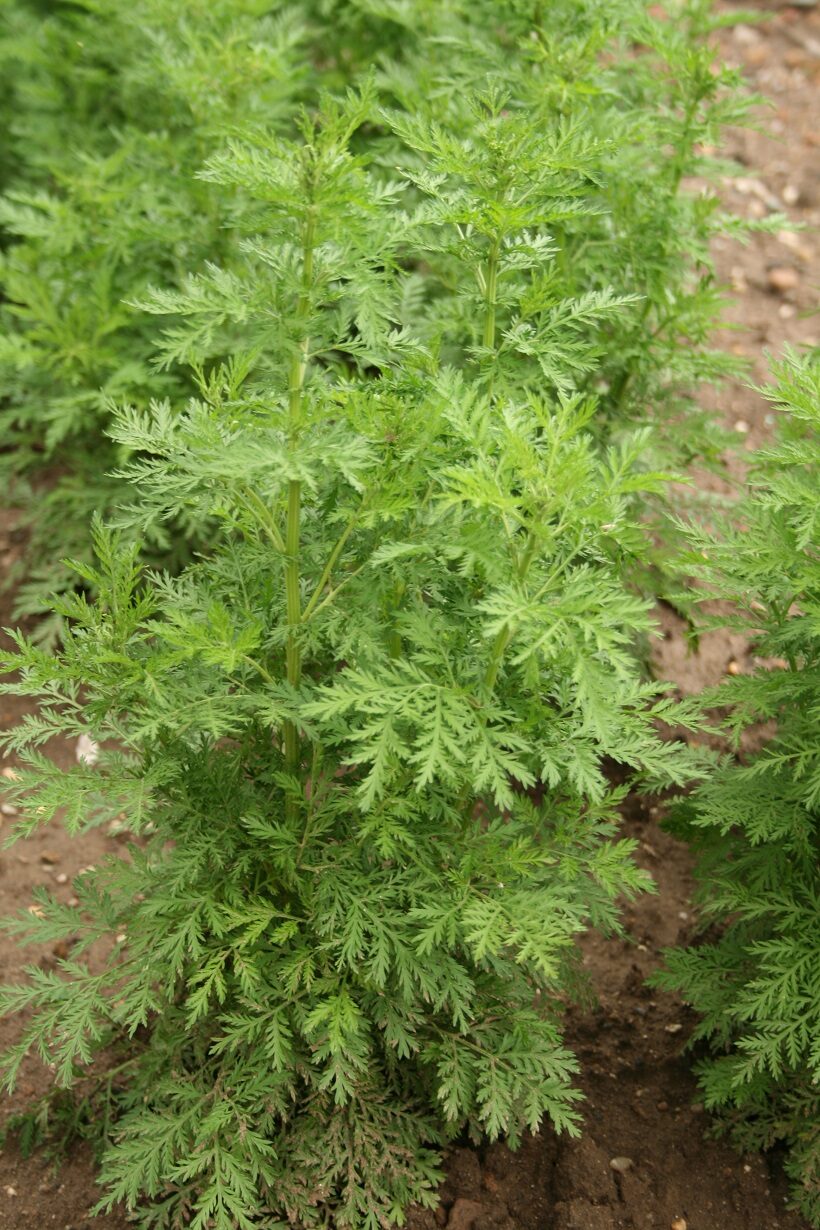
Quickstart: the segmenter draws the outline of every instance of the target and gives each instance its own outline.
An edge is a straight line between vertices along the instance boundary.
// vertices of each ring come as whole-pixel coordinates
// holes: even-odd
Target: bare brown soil
[[[689,852],[660,829],[658,811],[633,802],[624,817],[624,830],[639,841],[639,861],[653,874],[658,890],[625,910],[628,939],[585,938],[582,957],[597,997],[595,1007],[571,1010],[566,1036],[581,1060],[586,1132],[579,1142],[558,1138],[547,1128],[513,1154],[503,1146],[452,1150],[437,1212],[412,1212],[408,1230],[692,1230],[805,1230],[805,1222],[785,1207],[787,1189],[776,1157],[742,1156],[707,1134],[709,1128],[683,1048],[693,1017],[674,997],[650,991],[644,981],[665,946],[688,941],[696,931]],[[737,328],[731,345],[752,361],[755,380],[766,379],[766,351],[777,354],[785,343],[817,343],[820,320],[808,314],[817,307],[820,147],[820,7],[777,5],[761,26],[744,25],[723,36],[724,56],[744,66],[752,84],[775,103],[763,120],[769,132],[733,134],[731,151],[745,170],[724,184],[727,200],[743,214],[759,218],[779,209],[807,228],[799,234],[758,237],[746,248],[724,242],[717,251],[721,275],[736,297],[726,316]],[[56,1174],[40,1156],[25,1161],[12,1144],[0,1155],[0,1230],[127,1230],[123,1212],[92,1219],[87,1212],[99,1197],[88,1152],[78,1148]],[[72,880],[83,867],[119,850],[116,836],[98,830],[73,840],[55,825],[0,855],[0,915],[29,907],[35,887],[46,885],[64,902],[72,900]],[[697,654],[690,654],[677,617],[661,609],[654,658],[657,672],[688,694],[716,681],[729,669],[751,669],[754,652],[742,639],[717,632],[703,638]],[[752,448],[764,440],[772,423],[770,405],[741,386],[715,393],[711,404]],[[54,963],[54,951],[21,952],[13,941],[0,937],[0,981],[16,981],[25,962]],[[49,1073],[32,1064],[0,1113],[5,1118],[48,1087]],[[11,517],[0,524],[0,568],[9,568],[18,553]],[[0,703],[0,721],[5,727],[19,720],[21,706],[7,699]],[[14,1023],[1,1022],[0,1049],[14,1037]],[[75,750],[58,746],[53,753],[70,761]]]

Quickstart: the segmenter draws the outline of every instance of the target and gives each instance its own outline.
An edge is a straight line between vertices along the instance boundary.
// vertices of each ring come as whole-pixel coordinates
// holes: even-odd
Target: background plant
[[[450,364],[400,321],[410,279],[400,263],[409,226],[400,195],[354,146],[376,102],[368,91],[302,119],[299,140],[237,140],[207,162],[207,178],[244,196],[241,218],[259,228],[241,241],[242,266],[207,270],[152,306],[175,314],[169,345],[186,352],[201,388],[192,401],[121,412],[114,436],[131,456],[132,525],[191,514],[222,524],[213,553],[176,576],[140,577],[136,551],[98,527],[96,565],[79,573],[100,598],[64,597],[65,646],[54,658],[18,634],[6,691],[40,698],[40,709],[5,739],[26,765],[14,787],[26,812],[18,837],[63,809],[75,830],[124,812],[136,837],[128,859],[114,859],[76,881],[81,917],[42,897],[39,912],[8,924],[25,940],[81,933],[69,959],[2,993],[4,1011],[32,1013],[18,1045],[5,1057],[8,1084],[32,1048],[54,1065],[59,1086],[85,1085],[99,1051],[115,1058],[100,1124],[106,1203],[123,1198],[144,1227],[319,1225],[370,1227],[397,1221],[411,1199],[434,1203],[438,1146],[462,1131],[516,1141],[544,1120],[575,1131],[573,1060],[560,1041],[559,1008],[576,981],[573,938],[587,926],[616,927],[616,899],[647,886],[616,830],[619,799],[603,768],[608,757],[656,783],[683,783],[694,767],[680,745],[662,743],[653,723],[678,711],[638,674],[631,642],[648,625],[646,605],[623,585],[623,566],[645,546],[635,501],[664,477],[640,472],[643,433],[603,452],[590,429],[596,400],[572,389],[573,358],[543,396],[504,392],[502,348],[491,339],[492,296],[484,304],[486,346]],[[90,733],[104,749],[99,765],[60,771],[37,749],[54,734]],[[89,944],[117,935],[102,966],[84,960]],[[214,337],[233,339],[225,362],[208,362]]]
[[[703,1017],[693,1037],[707,1040],[713,1056],[698,1065],[705,1103],[743,1149],[786,1145],[795,1202],[812,1225],[820,1225],[820,1054],[820,958],[817,941],[820,918],[820,711],[820,523],[817,496],[820,449],[820,362],[816,355],[800,358],[793,354],[775,368],[778,382],[767,394],[783,415],[779,440],[755,455],[747,498],[719,534],[693,533],[695,569],[713,595],[729,600],[734,615],[722,619],[748,632],[761,664],[754,673],[733,678],[703,702],[727,707],[724,728],[737,746],[744,732],[759,742],[758,724],[776,722],[778,731],[756,751],[731,759],[675,811],[675,829],[693,842],[699,857],[700,899],[705,923],[720,925],[718,937],[686,950],[668,952],[659,985],[679,990]]]
[[[446,3],[412,0],[281,3],[223,0],[217,3],[99,0],[40,8],[34,0],[6,0],[1,48],[10,118],[0,221],[6,236],[0,375],[8,479],[48,471],[48,483],[12,488],[37,513],[18,613],[41,610],[50,590],[67,582],[58,558],[67,552],[87,560],[90,511],[115,508],[122,488],[107,476],[124,457],[106,438],[114,405],[183,397],[195,388],[186,369],[155,362],[156,323],[141,309],[149,284],[171,289],[207,260],[232,271],[234,233],[222,225],[228,205],[241,211],[241,200],[197,172],[230,131],[256,128],[289,139],[296,133],[298,103],[315,98],[316,87],[342,88],[376,69],[375,105],[355,144],[371,152],[374,175],[412,174],[427,226],[410,233],[399,258],[417,274],[405,282],[401,320],[450,364],[485,347],[482,278],[492,269],[500,374],[524,393],[570,379],[569,370],[550,358],[561,338],[564,360],[577,347],[571,387],[597,395],[602,438],[649,418],[657,429],[646,445],[648,470],[715,454],[715,432],[695,408],[691,391],[699,380],[718,378],[737,365],[707,341],[719,307],[707,246],[713,234],[741,225],[722,216],[714,194],[689,184],[718,168],[703,152],[746,112],[736,73],[716,68],[708,36],[722,21],[704,0],[669,5],[668,19],[651,18],[642,3]],[[185,520],[146,545],[182,560],[188,546],[209,542],[214,529]],[[606,308],[633,296],[631,312]],[[557,305],[575,299],[573,319]]]
[[[441,345],[483,345],[475,303],[485,292],[475,281],[476,254],[492,258],[497,330],[507,370],[524,388],[554,383],[556,373],[544,364],[557,343],[551,309],[558,299],[578,298],[576,330],[596,340],[598,362],[574,371],[575,382],[594,387],[610,429],[649,418],[666,427],[665,454],[689,458],[705,449],[710,434],[695,430],[694,385],[737,369],[731,357],[708,346],[721,306],[707,245],[721,229],[741,233],[740,220],[727,218],[707,180],[725,165],[704,152],[717,146],[726,125],[742,122],[752,102],[741,90],[738,74],[717,64],[710,36],[730,19],[702,1],[670,5],[665,16],[650,18],[643,5],[554,4],[546,11],[528,4],[508,5],[500,23],[498,6],[476,6],[485,16],[483,36],[466,39],[461,62],[446,71],[450,47],[433,39],[423,65],[388,65],[380,78],[404,108],[394,126],[415,159],[419,190],[430,202],[430,223],[441,235],[438,259],[427,273],[426,288],[459,285],[461,294],[433,299],[427,330]],[[599,316],[594,305],[607,295],[635,296],[634,312]],[[484,79],[492,86],[478,103],[469,83]],[[568,355],[575,339],[566,326],[562,336]],[[672,443],[671,423],[680,441]]]
[[[5,400],[2,441],[7,480],[48,470],[48,481],[30,488],[18,481],[10,487],[14,500],[28,502],[32,541],[17,599],[18,614],[42,610],[52,589],[66,579],[59,558],[67,552],[88,558],[88,523],[93,512],[116,504],[118,484],[109,477],[119,455],[105,434],[113,403],[124,399],[145,406],[151,396],[184,395],[194,388],[184,372],[164,373],[153,364],[152,322],[129,305],[151,282],[172,283],[206,260],[229,260],[230,233],[223,228],[219,199],[195,176],[209,152],[232,124],[274,123],[291,113],[304,85],[302,31],[295,17],[255,0],[186,1],[172,6],[151,0],[57,4],[44,13],[38,4],[15,0],[4,6],[0,56],[8,70],[9,167],[0,220],[7,242],[0,269],[5,300],[0,311],[0,396]],[[184,524],[147,547],[185,557],[185,539],[201,540],[204,528]]]

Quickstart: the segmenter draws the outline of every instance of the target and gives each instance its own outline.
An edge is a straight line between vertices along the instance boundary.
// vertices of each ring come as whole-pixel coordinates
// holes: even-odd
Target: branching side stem
[[[297,303],[296,318],[302,334],[290,365],[288,416],[288,433],[291,446],[296,444],[301,429],[304,406],[304,392],[308,363],[310,341],[307,326],[311,308],[311,292],[314,274],[314,255],[316,226],[315,207],[310,205],[306,214],[303,239],[303,264],[300,295]],[[288,485],[287,513],[285,543],[285,580],[287,625],[286,659],[287,681],[291,687],[298,688],[301,681],[302,662],[298,636],[301,619],[300,559],[301,483],[298,479],[291,479]],[[300,759],[299,734],[295,722],[285,721],[284,732],[286,767],[291,775],[298,776]]]
[[[483,342],[484,347],[489,350],[495,348],[496,328],[497,298],[498,269],[500,250],[500,240],[494,239],[488,256],[485,280],[485,303],[486,309]]]

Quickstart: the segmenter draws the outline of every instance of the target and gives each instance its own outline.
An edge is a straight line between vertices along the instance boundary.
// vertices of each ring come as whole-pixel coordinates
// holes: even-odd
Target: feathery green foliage
[[[739,1146],[755,1149],[785,1143],[796,1204],[813,1225],[820,1225],[820,747],[820,359],[790,355],[776,369],[778,384],[766,393],[785,415],[778,441],[755,455],[748,495],[719,534],[694,534],[694,561],[711,594],[731,601],[734,625],[750,633],[761,664],[753,674],[733,678],[703,703],[727,706],[726,729],[736,741],[759,723],[777,722],[777,732],[755,753],[727,763],[676,810],[675,826],[698,850],[704,920],[723,925],[718,939],[686,950],[668,952],[659,984],[680,990],[703,1017],[694,1039],[708,1039],[715,1056],[699,1065],[706,1106],[717,1112]]]
[[[7,240],[0,256],[0,396],[3,400],[4,477],[14,500],[28,507],[33,537],[17,599],[19,614],[43,611],[55,586],[64,582],[63,554],[88,554],[87,526],[94,511],[114,508],[120,485],[109,477],[120,455],[105,436],[113,404],[126,400],[146,406],[151,397],[187,395],[193,387],[185,374],[160,372],[153,363],[152,320],[130,306],[152,282],[173,283],[206,260],[228,260],[231,235],[224,227],[224,206],[196,175],[209,153],[233,125],[285,122],[304,85],[302,33],[297,17],[255,0],[186,0],[170,5],[160,0],[90,0],[52,6],[46,14],[31,0],[7,0],[0,14],[0,63],[8,67],[10,169],[0,204],[0,234]],[[185,539],[201,540],[204,528],[183,523],[146,547],[181,561],[187,555]]]
[[[545,1121],[575,1132],[574,1059],[561,1042],[559,1011],[575,980],[574,938],[588,926],[617,927],[617,899],[648,887],[617,832],[618,789],[603,772],[608,757],[656,784],[683,784],[694,770],[685,748],[659,740],[654,718],[678,718],[676,707],[639,676],[632,642],[649,628],[647,606],[621,579],[649,538],[637,517],[641,498],[665,480],[644,467],[647,431],[628,432],[607,449],[594,437],[595,394],[575,389],[575,373],[593,370],[597,341],[578,327],[578,298],[556,298],[542,345],[553,376],[540,388],[507,386],[508,355],[493,289],[491,244],[473,253],[483,343],[441,346],[401,319],[418,274],[403,261],[409,239],[433,222],[400,180],[390,183],[361,137],[378,105],[374,84],[302,117],[298,137],[240,136],[206,161],[205,179],[238,196],[232,268],[213,265],[145,301],[152,312],[171,313],[162,362],[187,361],[199,388],[193,399],[122,410],[113,427],[132,497],[119,519],[130,534],[186,516],[218,526],[212,552],[177,575],[141,576],[137,548],[97,524],[95,565],[76,565],[95,601],[71,593],[58,603],[68,631],[56,658],[17,634],[6,691],[40,699],[39,711],[5,738],[25,766],[17,783],[24,833],[63,806],[76,829],[122,814],[136,837],[128,852],[77,879],[78,912],[49,903],[9,925],[22,937],[80,935],[70,958],[1,993],[4,1011],[28,1013],[21,1041],[5,1058],[8,1083],[30,1050],[54,1065],[58,1085],[82,1084],[98,1052],[125,1056],[101,1117],[105,1203],[123,1199],[142,1227],[353,1227],[369,1230],[399,1221],[412,1199],[435,1203],[439,1146],[461,1132],[516,1142]],[[90,734],[102,748],[100,762],[63,773],[37,750],[54,734]],[[614,320],[631,306],[604,293],[585,310]],[[111,937],[103,963],[85,961],[88,944]]]
[[[26,578],[18,593],[18,614],[41,611],[54,587],[67,583],[59,558],[69,553],[89,563],[86,527],[92,511],[111,512],[123,489],[110,474],[126,457],[107,437],[115,407],[166,398],[175,404],[195,390],[187,370],[156,359],[157,323],[145,309],[149,286],[164,287],[166,309],[196,315],[196,292],[185,278],[211,261],[223,272],[207,294],[236,295],[244,259],[224,218],[231,208],[252,232],[254,205],[242,188],[199,171],[229,137],[298,140],[299,104],[314,106],[319,88],[341,89],[372,76],[374,105],[355,137],[356,150],[370,154],[373,177],[409,179],[412,222],[395,257],[409,270],[397,319],[452,366],[497,351],[492,378],[515,396],[557,388],[597,397],[597,433],[606,439],[649,419],[655,428],[645,443],[648,470],[715,453],[714,432],[691,400],[697,381],[720,378],[737,363],[708,343],[720,307],[707,246],[717,231],[741,232],[703,184],[721,164],[703,154],[749,107],[735,71],[717,67],[709,35],[723,20],[706,0],[674,0],[665,18],[650,17],[642,0],[559,0],[547,5],[500,0],[209,0],[79,0],[42,9],[37,0],[4,0],[0,52],[10,119],[0,220],[6,248],[0,261],[0,395],[6,404],[2,434],[15,501],[27,501],[34,515]],[[146,541],[149,557],[182,562],[188,548],[210,544],[215,527],[185,518]],[[224,330],[213,319],[210,356],[222,360],[242,338],[241,323]],[[487,276],[495,305],[492,322],[484,316]]]

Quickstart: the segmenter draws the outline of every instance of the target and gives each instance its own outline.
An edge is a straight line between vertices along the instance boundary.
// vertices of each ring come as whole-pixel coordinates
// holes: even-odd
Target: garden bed
[[[624,912],[629,940],[585,938],[582,957],[598,1002],[571,1010],[565,1037],[580,1059],[586,1133],[580,1141],[558,1140],[549,1128],[514,1155],[499,1144],[482,1151],[453,1150],[439,1211],[410,1215],[411,1230],[429,1230],[445,1224],[456,1230],[594,1230],[673,1227],[677,1230],[797,1230],[805,1223],[785,1210],[786,1187],[774,1158],[740,1157],[727,1144],[707,1138],[708,1118],[697,1104],[697,1089],[683,1047],[693,1019],[674,997],[647,989],[644,981],[665,946],[686,942],[694,934],[689,853],[660,829],[658,810],[633,803],[625,810],[625,832],[639,841],[639,860],[655,878],[659,893],[641,898]],[[765,377],[764,351],[818,337],[819,322],[802,314],[815,306],[818,263],[816,227],[820,217],[817,139],[812,127],[820,93],[820,9],[784,7],[758,29],[743,25],[725,36],[726,56],[744,64],[755,86],[774,101],[767,134],[737,134],[732,151],[746,171],[726,184],[726,192],[739,212],[759,217],[777,207],[809,228],[794,236],[758,236],[746,249],[725,242],[718,254],[721,273],[737,295],[727,317],[738,326],[733,347],[753,360],[755,379]],[[91,1160],[77,1149],[56,1176],[40,1156],[25,1162],[11,1146],[0,1156],[0,1229],[126,1230],[125,1216],[88,1217],[96,1197]],[[52,826],[0,856],[0,914],[30,906],[34,889],[44,885],[69,904],[72,878],[83,868],[122,848],[118,835],[98,830],[75,840]],[[658,613],[663,633],[654,650],[658,674],[690,693],[752,663],[748,646],[724,632],[710,634],[691,656],[679,620],[665,610]],[[771,407],[755,394],[738,386],[714,397],[713,403],[752,448],[766,438]],[[0,941],[2,980],[14,982],[25,958],[47,965],[63,952],[21,953],[13,938]],[[46,1074],[30,1064],[14,1096],[6,1101],[3,1114],[12,1113],[45,1088]],[[12,516],[0,528],[0,567],[10,567],[18,550]],[[3,726],[16,723],[21,705],[6,697],[0,716]],[[71,764],[76,749],[64,745],[51,751]],[[12,1025],[0,1025],[0,1045],[10,1040]]]

